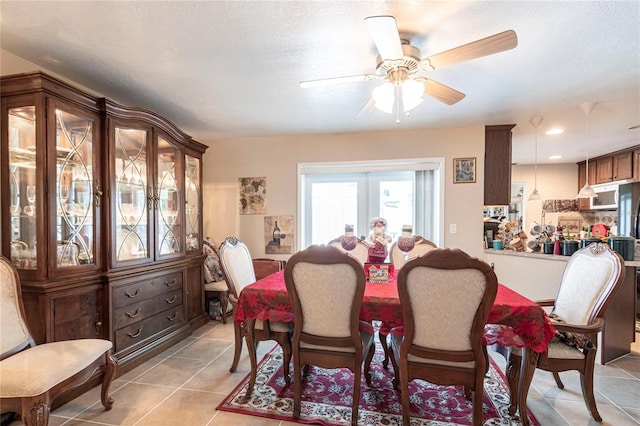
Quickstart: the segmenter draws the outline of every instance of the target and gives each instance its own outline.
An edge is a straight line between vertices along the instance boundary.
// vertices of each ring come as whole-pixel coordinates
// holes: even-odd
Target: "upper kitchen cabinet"
[[[507,125],[485,126],[484,190],[484,205],[509,205],[511,201],[511,172],[512,150],[512,130],[515,125]]]
[[[161,116],[143,109],[122,106],[104,98],[94,97],[42,72],[1,77],[1,185],[6,194],[1,199],[2,254],[15,265],[21,278],[27,317],[37,343],[78,338],[103,337],[114,341],[116,357],[125,364],[142,355],[152,355],[190,333],[190,329],[205,322],[202,274],[201,160],[207,147],[193,140]]]
[[[596,160],[597,166],[597,176],[596,181],[598,184],[633,178],[633,151],[623,151],[605,157],[601,157]]]

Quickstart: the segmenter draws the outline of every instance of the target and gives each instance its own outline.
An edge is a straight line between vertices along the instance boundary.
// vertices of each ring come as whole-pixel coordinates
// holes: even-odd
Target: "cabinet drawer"
[[[113,289],[112,298],[113,307],[116,309],[147,299],[166,293],[170,291],[183,288],[183,277],[181,272],[177,272],[158,277],[151,279],[142,280],[125,285]]]
[[[118,352],[126,348],[142,342],[146,339],[160,332],[183,322],[184,322],[184,310],[182,305],[159,313],[146,319],[130,325],[115,331],[115,351]]]
[[[115,310],[114,315],[114,328],[118,329],[130,324],[140,321],[172,307],[181,305],[183,302],[183,296],[181,288],[149,299],[139,301]]]

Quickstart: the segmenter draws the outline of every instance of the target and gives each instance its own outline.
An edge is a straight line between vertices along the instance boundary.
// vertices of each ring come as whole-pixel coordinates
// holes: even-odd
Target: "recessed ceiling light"
[[[564,129],[560,128],[553,128],[547,131],[546,132],[547,135],[555,135],[562,134],[564,131]]]
[[[554,155],[549,157],[550,160],[554,160],[561,159],[562,157],[562,155]]]

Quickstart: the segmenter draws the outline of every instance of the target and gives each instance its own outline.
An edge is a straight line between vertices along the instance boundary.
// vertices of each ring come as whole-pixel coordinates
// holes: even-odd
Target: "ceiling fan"
[[[517,37],[515,31],[509,30],[421,59],[421,51],[405,39],[401,39],[395,18],[391,16],[374,16],[365,18],[365,23],[379,53],[375,74],[356,75],[305,81],[299,82],[302,88],[322,87],[337,84],[383,79],[387,82],[374,89],[371,98],[360,113],[369,108],[372,103],[376,108],[391,114],[395,108],[398,123],[401,107],[405,114],[422,102],[422,95],[426,94],[448,105],[453,105],[464,98],[465,94],[427,77],[425,73],[452,65],[512,49],[517,46]]]

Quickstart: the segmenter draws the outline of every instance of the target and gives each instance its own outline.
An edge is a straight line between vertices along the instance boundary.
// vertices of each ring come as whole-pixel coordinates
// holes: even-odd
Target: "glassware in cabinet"
[[[185,155],[185,207],[186,229],[186,251],[194,250],[199,251],[201,238],[200,223],[200,218],[201,214],[200,210],[201,190],[200,186],[201,178],[201,168],[200,159],[189,155]]]

